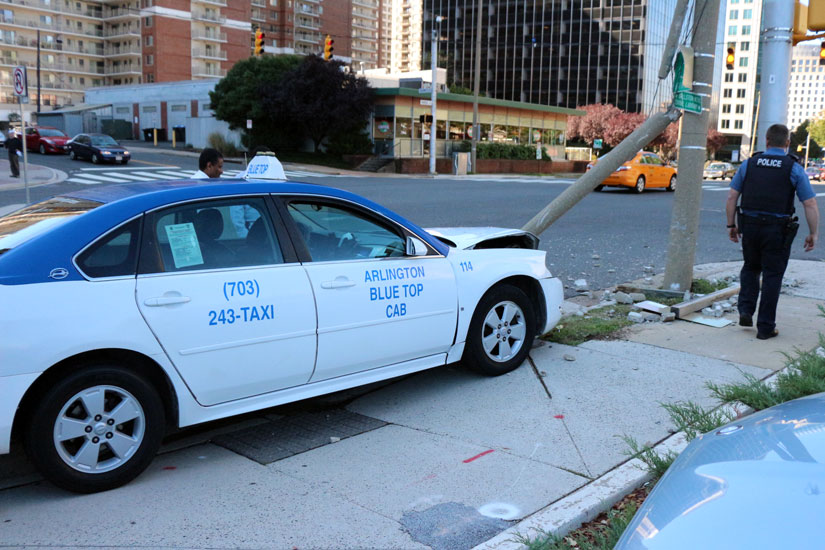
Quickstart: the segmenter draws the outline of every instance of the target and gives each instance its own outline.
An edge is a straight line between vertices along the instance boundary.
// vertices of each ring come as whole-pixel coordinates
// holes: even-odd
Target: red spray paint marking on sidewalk
[[[490,449],[463,461],[463,463],[470,463],[483,456],[491,453],[495,451],[492,449]]]

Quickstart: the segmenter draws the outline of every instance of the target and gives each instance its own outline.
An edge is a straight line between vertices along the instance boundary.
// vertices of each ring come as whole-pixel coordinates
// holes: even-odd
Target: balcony
[[[0,15],[0,24],[44,30],[50,30],[66,34],[97,37],[101,37],[102,33],[96,29],[87,27],[78,29],[74,26],[66,25],[53,21],[50,23],[45,23],[37,19],[31,19],[23,17],[14,17],[16,16],[7,17]]]
[[[297,9],[296,5],[296,15],[304,15],[312,17],[320,17],[320,10],[305,5],[301,5],[301,9]]]
[[[41,50],[44,52],[61,52],[74,53],[93,56],[103,56],[103,48],[85,47],[81,48],[77,46],[69,46],[59,43],[49,43],[41,40]],[[29,39],[19,35],[13,40],[6,38],[0,38],[0,44],[5,44],[35,50],[37,47],[37,40],[34,38]]]
[[[295,33],[294,38],[295,42],[305,43],[320,46],[321,44],[321,39],[320,35],[311,34],[305,33]]]
[[[377,25],[369,25],[353,20],[352,25],[353,28],[363,29],[369,31],[374,31],[374,32],[378,30]]]
[[[90,6],[78,8],[74,2],[64,5],[54,1],[48,2],[41,0],[17,0],[13,1],[5,0],[0,0],[0,8],[9,5],[16,7],[23,6],[51,13],[66,14],[99,19],[101,15],[100,11],[92,9]]]
[[[118,46],[109,45],[105,46],[103,52],[106,57],[141,56],[142,53],[141,46],[134,44],[129,44],[131,45],[116,47]]]
[[[114,27],[105,29],[103,35],[105,38],[126,37],[141,37],[140,27],[136,25],[134,26],[122,26],[121,25]]]
[[[140,18],[140,12],[139,8],[106,7],[105,6],[102,16],[105,21],[109,22],[123,20],[132,20]]]
[[[354,16],[356,16],[372,20],[377,20],[378,18],[377,14],[373,12],[366,11],[361,9],[353,8],[352,12]]]
[[[133,74],[140,75],[142,74],[141,67],[139,64],[125,64],[127,65],[111,66],[107,66],[105,69],[104,74],[108,76],[117,76]]]
[[[226,70],[215,66],[202,64],[199,63],[192,66],[192,76],[195,78],[221,78],[226,76]]]
[[[264,0],[251,0],[251,5],[257,7],[261,7],[265,8],[266,6],[266,1]]]
[[[266,18],[264,14],[260,10],[254,9],[253,9],[250,16],[251,20],[256,21],[266,21]]]
[[[361,6],[369,8],[378,9],[379,6],[377,0],[352,0],[352,4],[356,6]]]
[[[192,48],[191,53],[192,58],[205,59],[227,61],[227,54],[225,51],[214,48]]]
[[[227,33],[208,32],[201,30],[196,30],[192,32],[192,40],[225,43],[227,42]]]
[[[308,29],[316,31],[320,30],[320,25],[315,22],[303,19],[296,19],[294,23],[295,27],[298,28]]]
[[[196,20],[206,21],[215,23],[226,24],[226,18],[215,12],[209,12],[202,10],[192,10],[192,18]]]
[[[227,7],[227,1],[225,0],[192,0],[193,3],[196,3],[210,5],[223,7]]]

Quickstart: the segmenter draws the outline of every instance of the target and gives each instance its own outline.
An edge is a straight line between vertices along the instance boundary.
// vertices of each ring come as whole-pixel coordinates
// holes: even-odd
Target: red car
[[[52,153],[67,154],[67,143],[70,138],[63,131],[52,127],[36,126],[36,127],[26,127],[26,148],[32,151],[36,150],[43,154]]]

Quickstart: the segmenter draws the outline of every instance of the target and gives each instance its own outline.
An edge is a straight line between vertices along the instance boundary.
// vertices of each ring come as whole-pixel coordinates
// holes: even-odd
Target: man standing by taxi
[[[193,179],[207,179],[220,178],[223,172],[223,166],[224,160],[222,154],[217,150],[213,148],[204,148],[199,157],[199,170],[190,177]]]
[[[741,287],[738,304],[740,326],[752,326],[758,297],[757,339],[764,340],[778,335],[775,325],[776,310],[783,277],[790,255],[791,245],[799,227],[794,212],[794,194],[798,197],[804,208],[809,233],[804,242],[805,252],[813,250],[817,241],[819,216],[815,195],[807,176],[794,157],[786,154],[791,140],[787,126],[775,124],[766,131],[766,152],[755,154],[740,166],[731,183],[726,205],[727,225],[730,240],[737,244],[741,235],[744,263],[740,276]],[[737,217],[737,203],[741,195],[741,200]],[[760,273],[762,277],[760,298]]]

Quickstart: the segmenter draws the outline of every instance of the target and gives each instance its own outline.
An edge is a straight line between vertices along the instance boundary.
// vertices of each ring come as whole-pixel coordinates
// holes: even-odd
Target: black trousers
[[[744,264],[740,274],[741,287],[738,304],[739,315],[754,315],[759,297],[759,305],[757,327],[759,333],[766,334],[774,331],[777,305],[783,278],[789,259],[792,241],[796,232],[790,235],[784,220],[766,216],[751,217],[743,215],[739,217],[742,234],[742,241]],[[762,278],[761,293],[760,297],[760,273]]]
[[[9,159],[11,172],[11,176],[18,177],[20,173],[19,166],[19,159],[15,151],[11,151],[9,154]]]

